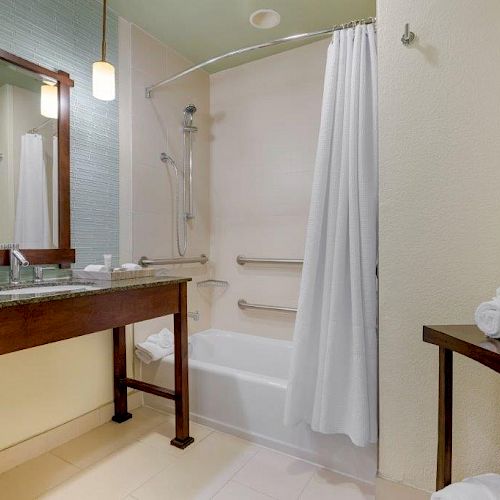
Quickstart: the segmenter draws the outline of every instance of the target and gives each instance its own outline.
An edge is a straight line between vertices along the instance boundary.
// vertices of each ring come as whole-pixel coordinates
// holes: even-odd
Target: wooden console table
[[[500,351],[500,342],[489,338],[474,325],[448,325],[444,326],[423,326],[423,341],[439,346],[439,391],[438,414],[438,441],[436,487],[437,491],[450,484],[452,477],[452,423],[453,389],[453,352],[457,352],[486,366],[500,373],[500,354],[494,350]]]
[[[176,435],[171,444],[179,448],[185,448],[195,440],[189,436],[188,346],[187,311],[187,283],[191,279],[163,277],[88,283],[74,280],[70,284],[91,285],[93,289],[44,294],[22,295],[0,295],[0,355],[14,352],[113,328],[114,364],[114,395],[115,413],[112,420],[121,423],[132,417],[127,408],[127,387],[175,400]],[[175,390],[167,389],[126,377],[126,356],[125,325],[171,314],[174,314],[175,364]]]

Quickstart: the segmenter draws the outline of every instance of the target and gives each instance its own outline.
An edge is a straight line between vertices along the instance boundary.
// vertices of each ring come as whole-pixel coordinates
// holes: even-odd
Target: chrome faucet
[[[29,266],[29,262],[19,250],[19,245],[8,245],[8,248],[10,256],[10,261],[9,284],[16,285],[20,283],[21,267],[25,267]]]

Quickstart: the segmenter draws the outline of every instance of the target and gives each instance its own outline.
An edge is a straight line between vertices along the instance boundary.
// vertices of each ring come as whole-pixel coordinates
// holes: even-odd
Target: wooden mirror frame
[[[71,248],[70,182],[70,88],[75,85],[67,72],[50,70],[8,52],[0,49],[0,59],[42,76],[48,77],[57,82],[58,90],[58,209],[59,222],[58,249],[28,249],[22,248],[21,250],[31,265],[50,264],[59,264],[63,267],[69,267],[70,264],[75,262],[75,250]],[[0,265],[9,265],[9,250],[0,250]]]

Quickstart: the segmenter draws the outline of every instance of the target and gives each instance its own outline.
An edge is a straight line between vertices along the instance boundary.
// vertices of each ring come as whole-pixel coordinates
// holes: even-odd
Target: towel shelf
[[[303,265],[303,259],[298,259],[276,258],[254,258],[246,257],[242,255],[238,255],[236,260],[239,265],[244,265],[248,263],[257,264],[268,264]]]
[[[258,304],[252,304],[241,298],[238,302],[238,307],[243,310],[250,309],[279,311],[284,312],[297,313],[297,308],[270,305]]]
[[[139,259],[139,265],[143,266],[158,265],[169,265],[182,264],[199,263],[203,265],[207,263],[209,259],[204,253],[198,257],[187,258],[185,257],[176,258],[156,259],[150,259],[144,256]]]

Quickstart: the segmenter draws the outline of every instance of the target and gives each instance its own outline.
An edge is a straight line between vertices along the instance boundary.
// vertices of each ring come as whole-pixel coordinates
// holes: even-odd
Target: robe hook
[[[415,39],[415,35],[409,28],[409,23],[405,23],[405,31],[401,39],[402,45],[406,46],[410,45]]]

